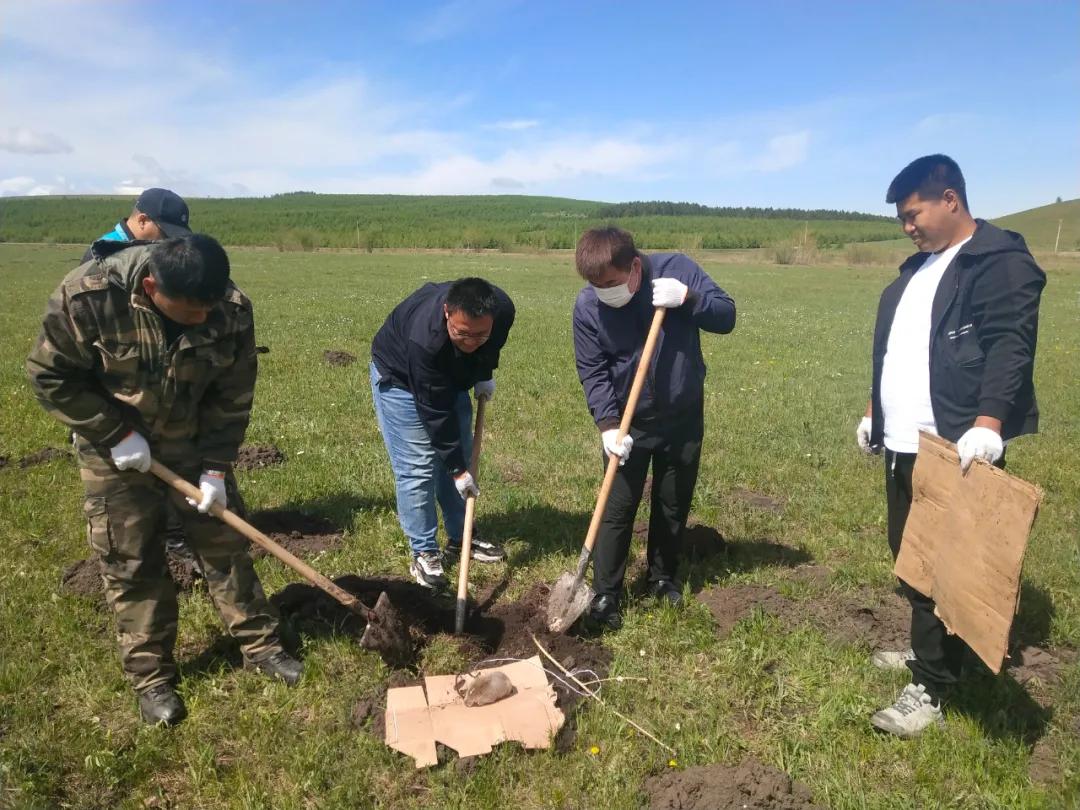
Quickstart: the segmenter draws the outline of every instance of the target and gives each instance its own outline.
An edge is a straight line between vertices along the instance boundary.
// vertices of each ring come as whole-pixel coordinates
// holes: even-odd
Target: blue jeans
[[[436,501],[442,510],[444,525],[450,542],[460,544],[464,528],[465,506],[445,465],[433,448],[428,434],[418,415],[414,396],[411,392],[379,381],[380,375],[373,361],[369,366],[373,400],[377,419],[395,476],[398,519],[414,555],[424,552],[438,551]],[[455,404],[455,414],[460,425],[462,449],[467,462],[471,455],[472,441],[472,407],[469,392],[462,391]]]

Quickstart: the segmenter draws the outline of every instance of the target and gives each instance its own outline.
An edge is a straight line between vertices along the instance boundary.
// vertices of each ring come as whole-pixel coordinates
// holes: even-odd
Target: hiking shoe
[[[874,653],[871,657],[871,662],[874,667],[885,670],[902,670],[907,668],[907,662],[915,660],[916,656],[911,648],[910,649],[899,651],[879,651]]]
[[[148,724],[172,726],[183,720],[187,715],[186,708],[178,695],[170,684],[165,683],[154,686],[138,695],[140,712],[143,721]]]
[[[419,585],[433,589],[441,589],[447,587],[448,581],[445,575],[442,563],[442,555],[437,551],[429,551],[414,555],[409,571]]]
[[[607,630],[619,631],[623,626],[618,597],[608,594],[602,594],[594,597],[586,616],[586,623],[590,628],[598,631]]]
[[[650,594],[663,604],[668,604],[674,607],[680,606],[683,601],[683,595],[681,590],[673,581],[661,579],[653,583],[649,587]]]
[[[491,563],[504,560],[506,556],[505,550],[500,544],[474,536],[471,543],[471,559],[483,563]],[[451,542],[447,547],[444,554],[451,562],[457,560],[461,554],[461,544]]]
[[[912,683],[906,686],[893,705],[877,712],[869,720],[874,727],[903,738],[916,737],[931,725],[944,726],[944,718],[940,703],[936,704],[926,691],[925,686]]]
[[[284,651],[280,650],[262,659],[250,662],[251,666],[268,676],[280,679],[288,686],[293,686],[297,684],[303,675],[304,668],[302,663]]]

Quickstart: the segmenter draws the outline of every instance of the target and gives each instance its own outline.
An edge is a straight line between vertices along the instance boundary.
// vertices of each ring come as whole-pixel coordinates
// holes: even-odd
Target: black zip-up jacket
[[[1022,236],[976,219],[977,227],[971,239],[961,248],[941,278],[932,306],[930,352],[930,395],[938,434],[955,443],[980,415],[1001,419],[1003,440],[1038,431],[1038,411],[1033,381],[1040,298],[1047,279],[1029,252]],[[906,286],[930,254],[923,252],[911,256],[900,267],[900,276],[883,291],[878,308],[873,347],[872,417],[871,446],[883,445],[884,421],[880,392],[883,363],[895,312]]]
[[[452,282],[426,284],[408,297],[392,311],[372,341],[372,359],[383,382],[410,392],[415,397],[418,414],[429,435],[433,447],[453,476],[466,469],[467,462],[462,451],[459,425],[453,414],[455,400],[460,392],[471,389],[477,382],[490,380],[499,362],[500,352],[506,342],[515,317],[515,306],[506,293],[493,285],[498,301],[489,338],[472,353],[464,353],[453,346],[447,330],[444,306]]]

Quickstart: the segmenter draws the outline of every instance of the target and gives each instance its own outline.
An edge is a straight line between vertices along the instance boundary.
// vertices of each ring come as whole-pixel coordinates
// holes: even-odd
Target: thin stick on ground
[[[540,643],[534,635],[529,634],[535,645],[541,653],[589,696],[639,732],[673,755],[677,754],[676,750],[664,743],[643,727],[636,722],[605,703],[599,695],[579,680],[548,652]]]

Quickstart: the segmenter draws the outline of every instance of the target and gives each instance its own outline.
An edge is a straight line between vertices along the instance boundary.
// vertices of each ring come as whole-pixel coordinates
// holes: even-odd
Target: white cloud
[[[35,131],[25,127],[11,127],[5,132],[0,132],[0,150],[16,153],[29,154],[54,154],[72,152],[72,147],[64,139],[52,133]]]
[[[769,140],[763,153],[751,160],[750,167],[760,172],[775,172],[794,167],[802,163],[806,160],[809,150],[810,134],[807,130],[794,133],[775,136]]]
[[[417,44],[428,44],[449,39],[464,33],[491,19],[515,3],[511,0],[451,0],[414,25],[407,35],[410,40]]]
[[[487,127],[491,129],[510,131],[518,131],[525,130],[537,127],[540,122],[533,119],[515,119],[496,122]]]

